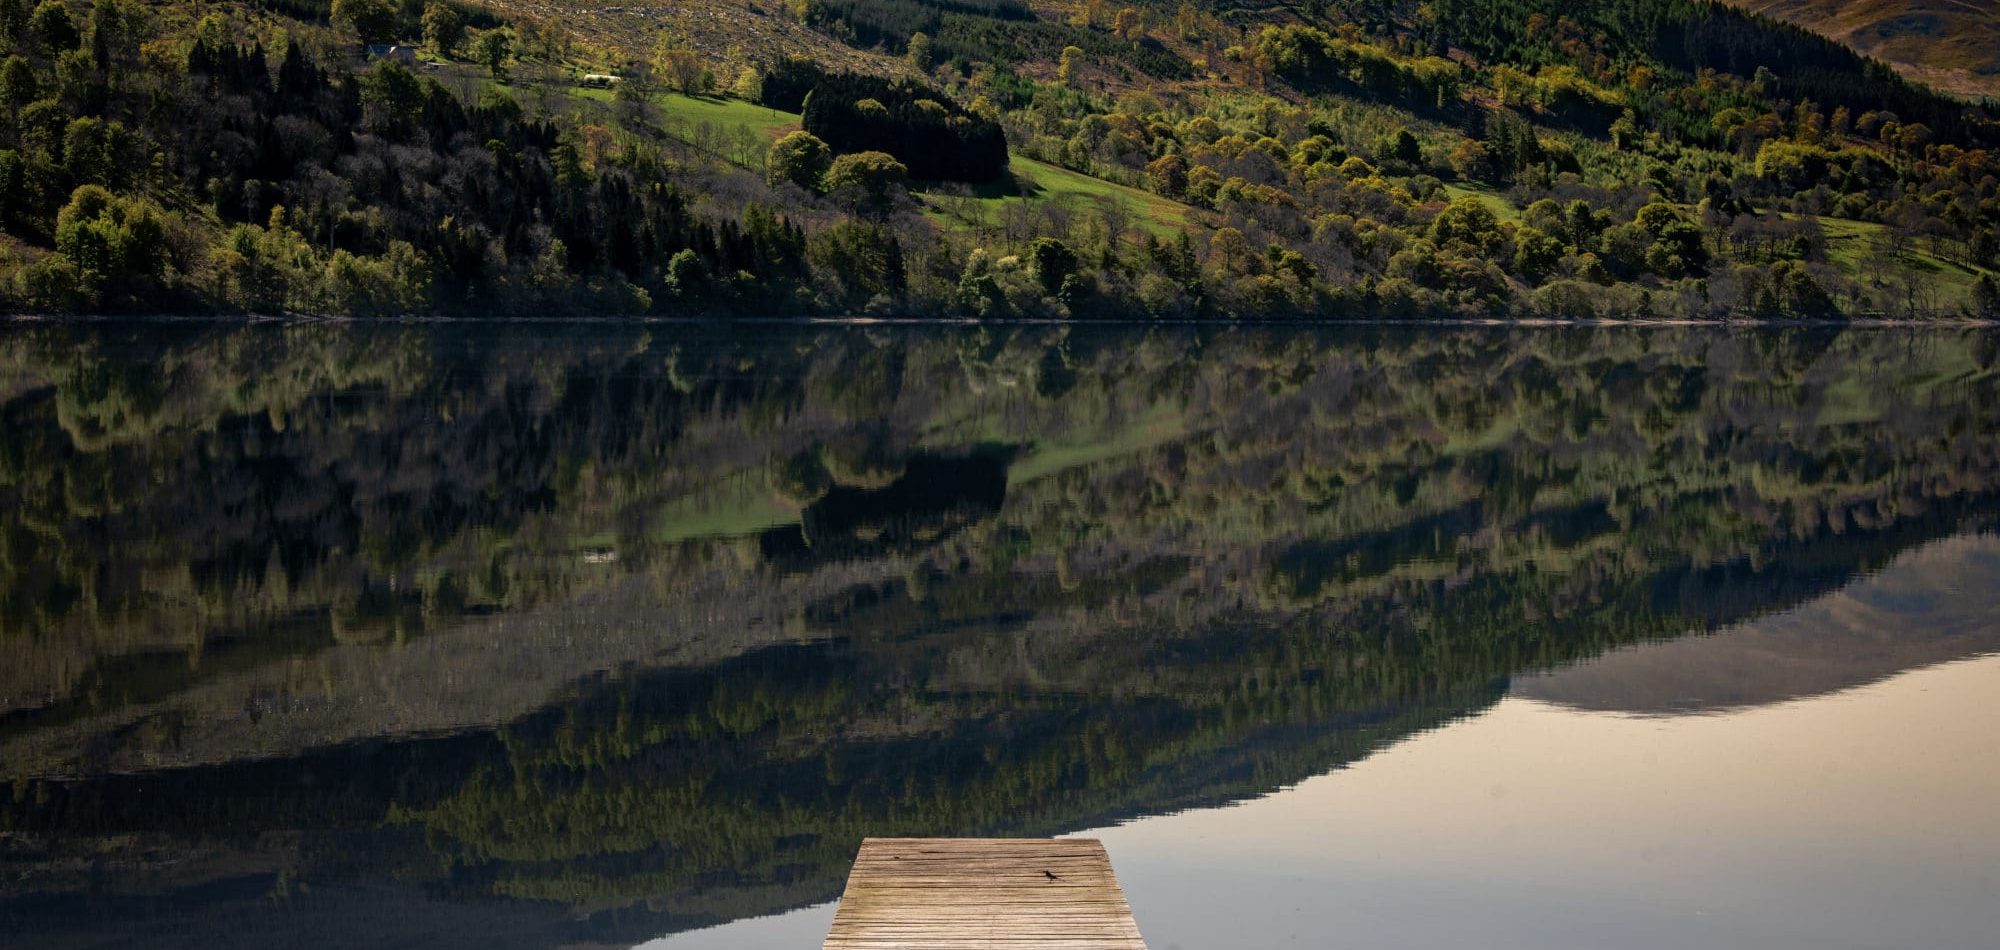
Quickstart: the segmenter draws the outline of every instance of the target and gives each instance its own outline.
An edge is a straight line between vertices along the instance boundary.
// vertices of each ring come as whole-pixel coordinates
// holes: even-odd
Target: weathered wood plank
[[[1102,843],[1091,839],[870,839],[860,848],[825,945],[825,950],[1146,950]]]

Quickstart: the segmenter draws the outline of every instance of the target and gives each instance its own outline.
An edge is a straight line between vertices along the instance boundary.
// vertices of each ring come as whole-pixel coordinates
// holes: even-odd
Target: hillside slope
[[[376,315],[834,314],[1055,319],[1954,317],[2000,317],[2000,198],[1978,185],[1995,171],[2000,121],[1817,32],[1707,0],[1434,0],[1413,11],[1392,0],[1274,12],[1205,4],[1026,3],[1021,0],[732,0],[577,7],[532,0],[270,0],[276,6],[220,1],[45,0],[29,17],[0,13],[0,95],[19,112],[0,138],[0,310],[16,312],[193,312]]]
[[[2000,95],[2000,4],[1990,0],[1741,0],[1747,9],[1811,29],[1895,66],[1908,75],[1949,91],[1986,96]]]

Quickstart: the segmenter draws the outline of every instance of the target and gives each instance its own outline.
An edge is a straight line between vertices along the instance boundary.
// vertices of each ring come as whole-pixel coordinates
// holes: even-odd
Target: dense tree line
[[[983,183],[998,178],[1006,171],[1008,160],[1006,137],[999,124],[971,113],[940,92],[911,82],[856,75],[832,75],[816,84],[805,105],[802,121],[804,129],[822,139],[837,152],[881,151],[896,156],[919,178]]]

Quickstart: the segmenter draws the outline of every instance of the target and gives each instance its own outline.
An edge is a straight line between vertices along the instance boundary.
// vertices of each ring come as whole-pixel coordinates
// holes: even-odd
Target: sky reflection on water
[[[1783,705],[1667,719],[1578,710],[1517,697],[1344,768],[1248,803],[1151,818],[1080,834],[1104,839],[1149,945],[1157,950],[1310,947],[1667,948],[1749,946],[1772,948],[1987,948],[2000,923],[2000,735],[1990,727],[2000,695],[2000,657],[1990,655],[1900,675],[1886,681]],[[647,943],[649,950],[810,948],[825,935],[833,903]]]
[[[2000,537],[1951,538],[1905,554],[1880,573],[1793,609],[1704,637],[1641,645],[1547,674],[1527,676],[1497,705],[1412,737],[1353,764],[1250,801],[1078,832],[1104,840],[1153,950],[1313,947],[1663,948],[1754,946],[1765,948],[1988,947],[2000,927],[2000,675],[1998,606],[1988,594],[2000,580]],[[833,903],[647,943],[651,950],[812,948],[827,930]],[[1944,661],[1903,673],[1879,668],[1896,653]],[[1577,706],[1622,694],[1626,709]]]
[[[1481,715],[1423,734],[1355,765],[1244,805],[1137,822],[1102,832],[1150,944],[1158,950],[1234,947],[1626,947],[1754,946],[1771,948],[1988,947],[2000,919],[2000,737],[1990,727],[2000,691],[2000,656],[1938,666],[1833,695],[1713,716],[1660,719],[1581,711],[1512,696]]]

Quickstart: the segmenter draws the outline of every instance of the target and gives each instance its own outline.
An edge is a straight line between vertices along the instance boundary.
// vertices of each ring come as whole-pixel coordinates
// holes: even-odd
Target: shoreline
[[[1664,318],[1626,320],[1599,318],[1585,320],[1472,318],[1401,319],[1389,318],[1151,319],[1138,318],[1066,319],[1044,318],[964,318],[845,316],[782,316],[738,317],[639,315],[556,316],[378,316],[215,314],[0,314],[0,325],[29,324],[374,324],[393,325],[464,324],[721,325],[790,326],[898,326],[977,327],[981,326],[1156,327],[1289,327],[1310,328],[1375,327],[1415,328],[1420,327],[1557,329],[1564,328],[1770,328],[1774,327],[1972,329],[2000,328],[2000,319],[1956,317],[1927,319],[1907,318],[1724,318],[1710,319]]]

